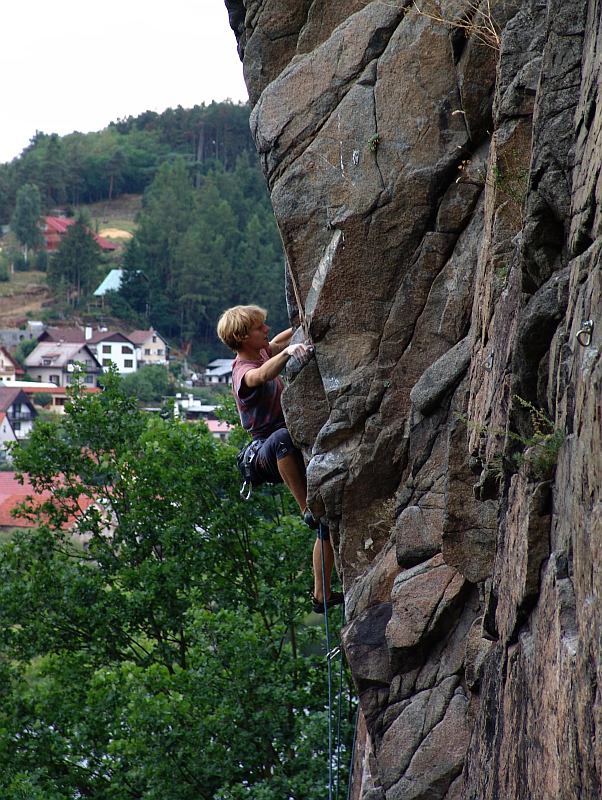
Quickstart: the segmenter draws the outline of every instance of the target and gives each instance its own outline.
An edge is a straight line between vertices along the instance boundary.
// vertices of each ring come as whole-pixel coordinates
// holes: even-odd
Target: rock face
[[[344,647],[356,682],[362,711],[353,797],[362,800],[504,800],[534,799],[593,800],[602,796],[602,371],[602,100],[602,9],[596,0],[490,0],[475,15],[468,0],[402,2],[395,0],[226,0],[253,105],[252,125],[288,258],[316,347],[316,359],[290,382],[285,397],[288,426],[307,456],[310,504],[329,518],[347,601]],[[489,22],[488,7],[499,35],[491,48],[480,41]],[[300,318],[290,291],[291,318]]]

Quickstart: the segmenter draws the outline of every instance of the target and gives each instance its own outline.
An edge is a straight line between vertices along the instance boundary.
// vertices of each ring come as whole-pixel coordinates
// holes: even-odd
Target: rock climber
[[[281,405],[281,396],[284,384],[280,374],[291,356],[305,364],[313,356],[313,347],[303,343],[291,344],[292,328],[282,331],[270,340],[268,336],[270,329],[266,323],[267,311],[255,305],[241,305],[225,310],[218,321],[217,331],[219,338],[236,353],[232,372],[233,392],[242,425],[261,445],[253,462],[253,484],[285,482],[299,506],[305,523],[318,531],[312,557],[314,581],[312,604],[313,610],[319,613],[343,602],[343,594],[330,589],[334,555],[327,526],[315,518],[307,506],[307,488],[305,468],[301,452],[295,446],[287,429]],[[322,558],[324,565],[324,581],[322,575]]]

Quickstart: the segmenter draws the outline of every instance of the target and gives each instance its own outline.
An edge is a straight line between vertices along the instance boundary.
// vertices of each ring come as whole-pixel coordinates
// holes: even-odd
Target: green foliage
[[[368,148],[371,152],[376,153],[380,142],[380,137],[378,133],[374,133],[368,140],[367,144]]]
[[[52,394],[45,392],[39,392],[33,395],[33,400],[34,404],[45,408],[51,405],[52,401]]]
[[[172,388],[170,384],[168,371],[166,367],[161,365],[145,365],[133,373],[122,377],[122,390],[129,396],[135,397],[139,400],[147,402],[150,401],[159,401],[171,392]]]
[[[68,203],[74,206],[111,198],[123,193],[142,193],[152,181],[161,163],[175,155],[182,155],[192,175],[201,176],[209,163],[219,162],[227,170],[234,168],[236,160],[242,153],[255,154],[249,128],[249,106],[227,102],[196,106],[191,109],[168,109],[161,114],[150,112],[118,121],[102,131],[87,134],[73,133],[63,137],[37,132],[19,158],[8,164],[0,164],[0,223],[8,222],[14,211],[17,192],[25,183],[35,183],[47,209]]]
[[[88,294],[95,288],[99,278],[101,258],[101,249],[81,217],[71,226],[61,241],[58,249],[51,259],[48,270],[48,277],[50,282],[57,286],[63,287],[67,303],[77,307],[83,297]]]
[[[11,229],[20,243],[25,249],[25,260],[27,260],[27,250],[42,246],[43,240],[39,225],[42,210],[40,193],[38,187],[31,183],[26,183],[17,190],[15,208],[11,220]]]
[[[36,492],[48,489],[51,499],[30,498],[21,512],[39,521],[37,530],[16,535],[0,545],[0,794],[8,800],[19,798],[121,800],[132,798],[183,800],[302,797],[306,800],[322,800],[327,776],[325,659],[314,655],[318,630],[302,625],[310,580],[310,537],[298,518],[287,515],[287,494],[257,492],[254,504],[240,503],[233,448],[216,441],[204,428],[144,415],[123,392],[117,375],[108,373],[104,392],[84,398],[76,386],[64,419],[37,424],[27,445],[14,450],[16,468],[29,474]],[[87,545],[76,544],[64,526],[71,520]],[[95,501],[87,509],[81,498]]]
[[[23,369],[25,366],[25,361],[29,354],[34,350],[38,343],[36,339],[24,339],[18,344],[13,355],[15,359]]]
[[[141,315],[148,313],[151,324],[167,336],[177,338],[183,347],[223,354],[215,333],[215,324],[223,308],[240,303],[257,303],[270,309],[270,325],[276,330],[287,328],[288,322],[283,296],[284,267],[280,240],[262,176],[258,168],[250,165],[247,159],[241,157],[232,172],[227,173],[220,167],[211,168],[198,182],[198,188],[194,188],[184,160],[180,159],[164,164],[145,195],[138,229],[125,254],[124,265],[128,273],[119,292],[135,312]]]
[[[36,253],[34,264],[34,268],[39,271],[46,272],[48,267],[48,261],[49,261],[47,252],[43,248]]]
[[[559,450],[565,440],[565,436],[562,430],[555,427],[554,423],[543,411],[527,400],[515,395],[514,399],[520,407],[527,411],[531,427],[531,434],[527,436],[514,435],[516,440],[524,447],[524,451],[517,454],[515,458],[518,466],[526,464],[537,479],[547,480],[552,477],[557,463]]]
[[[507,473],[515,472],[524,466],[530,471],[533,477],[539,480],[548,480],[553,477],[560,449],[565,440],[564,431],[555,427],[554,423],[543,410],[518,395],[514,395],[514,400],[519,409],[527,412],[528,433],[521,433],[511,430],[496,429],[487,425],[477,425],[463,415],[458,416],[470,427],[477,428],[482,437],[491,435],[507,438],[509,445],[506,452],[498,454],[488,461],[487,468],[497,481],[502,481]]]
[[[14,271],[19,272],[25,272],[29,271],[29,262],[26,256],[23,253],[19,252],[14,254],[12,261]]]

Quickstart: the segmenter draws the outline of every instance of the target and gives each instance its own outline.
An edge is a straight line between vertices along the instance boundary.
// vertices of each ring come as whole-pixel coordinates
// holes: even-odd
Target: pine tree
[[[99,267],[101,259],[101,249],[84,223],[83,219],[79,217],[64,236],[56,253],[51,260],[48,272],[50,280],[64,287],[68,304],[79,305],[81,298],[92,290],[99,276]]]
[[[38,188],[35,184],[27,183],[22,186],[17,193],[16,206],[11,221],[11,228],[24,250],[24,259],[28,261],[28,250],[39,248],[43,244],[43,239],[39,224],[42,211],[41,195]]]

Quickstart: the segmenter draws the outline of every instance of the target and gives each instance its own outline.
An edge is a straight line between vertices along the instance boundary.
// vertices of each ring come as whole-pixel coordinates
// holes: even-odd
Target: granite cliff
[[[395,0],[226,0],[253,105],[252,126],[288,259],[308,316],[318,357],[292,380],[285,394],[288,425],[306,454],[311,505],[329,517],[346,595],[345,651],[357,686],[362,713],[352,795],[357,800],[515,800],[531,798],[590,800],[601,797],[602,761],[602,497],[602,301],[602,103],[602,10],[598,0],[484,0],[399,1]],[[300,317],[289,290],[291,317]]]

